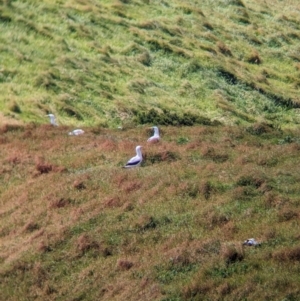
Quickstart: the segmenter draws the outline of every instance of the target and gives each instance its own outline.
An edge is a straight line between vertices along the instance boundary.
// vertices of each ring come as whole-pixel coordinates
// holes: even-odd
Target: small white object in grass
[[[257,241],[253,238],[252,238],[245,240],[243,243],[243,245],[252,246],[257,246],[261,245],[261,243]]]
[[[72,131],[67,134],[72,135],[76,136],[84,134],[84,130],[80,129],[76,129]]]
[[[130,168],[140,166],[141,163],[143,159],[141,150],[142,146],[137,146],[136,149],[136,156],[132,157],[127,163],[124,167],[125,168]]]
[[[50,123],[54,126],[58,126],[57,122],[56,121],[55,115],[50,113],[50,114],[45,115],[48,116],[50,119]]]
[[[158,142],[159,142],[160,139],[159,130],[157,126],[153,126],[152,128],[154,131],[154,132],[153,136],[152,136],[146,141],[151,143]]]

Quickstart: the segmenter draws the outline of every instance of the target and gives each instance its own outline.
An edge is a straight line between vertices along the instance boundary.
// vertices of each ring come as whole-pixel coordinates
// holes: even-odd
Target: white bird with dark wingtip
[[[68,135],[78,136],[84,134],[84,130],[80,129],[76,129],[68,133]]]
[[[153,126],[152,128],[154,131],[154,132],[153,136],[150,137],[147,141],[147,142],[154,143],[159,142],[160,139],[159,130],[157,126]]]
[[[46,117],[47,115],[50,119],[50,123],[54,126],[58,126],[58,125],[56,121],[55,115],[53,114],[47,114]]]
[[[257,241],[253,238],[252,238],[245,240],[243,243],[243,245],[252,246],[257,246],[261,245],[261,243]]]
[[[143,159],[141,150],[142,146],[137,146],[136,149],[136,156],[132,157],[127,163],[124,167],[125,168],[130,168],[140,166],[141,163]]]

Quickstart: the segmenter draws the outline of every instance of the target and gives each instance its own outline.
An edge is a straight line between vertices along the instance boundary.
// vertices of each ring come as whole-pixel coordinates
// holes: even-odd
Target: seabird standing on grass
[[[142,146],[137,146],[136,149],[136,156],[132,157],[127,163],[124,167],[125,168],[130,168],[140,166],[141,163],[143,159],[142,157],[142,153],[141,150]]]
[[[72,135],[76,136],[84,134],[84,130],[80,129],[76,129],[72,131],[67,134]]]
[[[46,117],[47,115],[50,119],[50,123],[54,126],[58,126],[58,125],[56,121],[55,115],[53,114],[47,114]]]
[[[153,136],[152,136],[146,141],[151,143],[158,142],[159,142],[160,139],[159,130],[157,126],[153,126],[152,128],[154,131],[154,132]]]

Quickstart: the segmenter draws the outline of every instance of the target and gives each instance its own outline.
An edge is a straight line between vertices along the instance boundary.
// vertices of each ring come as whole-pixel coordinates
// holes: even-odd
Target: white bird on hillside
[[[125,168],[129,168],[136,167],[140,165],[143,159],[142,157],[142,153],[141,150],[142,146],[137,146],[136,149],[136,156],[132,157],[127,163],[124,167]]]
[[[58,125],[56,121],[55,115],[53,114],[47,114],[46,117],[47,115],[50,119],[50,123],[54,126],[58,126]]]
[[[68,135],[72,135],[76,136],[84,134],[84,130],[80,129],[76,129],[68,133]]]
[[[159,130],[157,126],[153,126],[152,128],[154,131],[153,137],[152,135],[147,141],[148,142],[154,143],[155,142],[159,142],[160,139]]]
[[[253,238],[252,238],[245,240],[243,243],[243,245],[252,246],[259,246],[261,243],[257,241]]]

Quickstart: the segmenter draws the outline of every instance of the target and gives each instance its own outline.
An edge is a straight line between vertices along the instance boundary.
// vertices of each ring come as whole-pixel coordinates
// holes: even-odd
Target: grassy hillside
[[[299,169],[300,141],[299,135],[300,39],[299,0],[261,0],[168,0],[65,0],[2,0],[0,4],[0,301],[45,300],[91,301],[155,300],[165,301],[230,300],[300,300],[300,242],[299,227],[300,205]],[[143,145],[144,162],[140,168],[129,170],[121,168],[134,154],[136,145]],[[149,125],[159,125],[163,139],[157,144],[147,144],[146,140],[152,134]],[[242,246],[243,241],[253,236],[262,243],[260,247]],[[46,114],[51,112],[57,116],[59,127],[50,126]],[[75,126],[82,127],[86,133],[78,137],[67,135]]]
[[[299,225],[300,207],[299,168],[300,140],[295,132],[279,131],[264,124],[256,124],[247,128],[222,126],[162,127],[162,142],[149,146],[146,142],[151,132],[147,127],[123,130],[88,128],[82,137],[68,136],[69,127],[53,127],[49,125],[7,126],[1,128],[0,146],[0,300],[202,300],[300,300],[299,281],[300,262]],[[121,168],[134,153],[134,147],[139,144],[143,146],[144,162],[140,168],[129,170]],[[260,247],[242,246],[242,242],[252,236],[263,243]]]
[[[52,112],[59,116],[60,123],[66,125],[99,125],[113,127],[126,124],[154,122],[161,124],[182,124],[189,117],[190,123],[207,124],[215,121],[227,124],[246,124],[265,121],[278,127],[292,127],[300,122],[299,115],[300,60],[299,51],[300,23],[298,16],[300,7],[299,0],[282,1],[278,0],[203,0],[199,1],[124,0],[107,1],[81,0],[32,1],[4,0],[0,7],[0,50],[1,54],[0,75],[0,101],[1,119],[17,123],[28,122],[45,123],[45,113]]]

